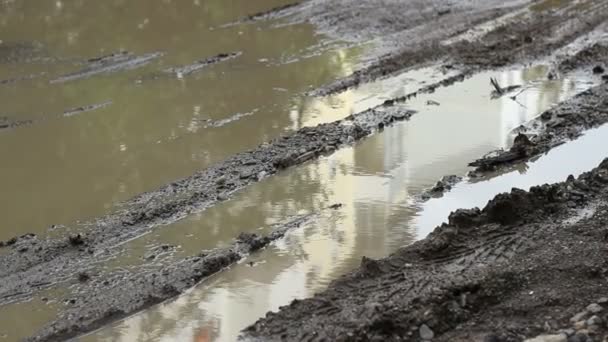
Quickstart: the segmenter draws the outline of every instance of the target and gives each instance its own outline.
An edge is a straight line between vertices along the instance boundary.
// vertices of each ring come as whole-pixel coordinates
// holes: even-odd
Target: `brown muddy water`
[[[325,98],[311,98],[301,94],[354,71],[361,48],[345,48],[318,35],[308,25],[278,25],[277,21],[228,25],[249,14],[267,10],[291,1],[206,0],[180,1],[71,1],[0,0],[0,176],[0,240],[28,232],[41,233],[53,224],[72,225],[115,210],[120,202],[192,173],[226,157],[303,126],[334,121],[418,89],[448,76],[431,67],[409,72]],[[227,244],[240,232],[264,231],[301,213],[320,213],[317,219],[241,263],[210,278],[182,296],[82,338],[86,341],[234,341],[240,330],[270,310],[321,290],[332,280],[357,266],[362,256],[379,258],[426,235],[434,226],[444,221],[451,209],[481,205],[498,192],[566,178],[594,167],[607,152],[596,147],[605,145],[606,127],[594,130],[574,142],[562,146],[516,171],[472,183],[464,182],[442,198],[420,204],[414,198],[447,174],[466,175],[467,163],[492,150],[510,146],[515,128],[539,115],[543,110],[591,86],[592,80],[576,78],[546,81],[547,67],[539,66],[528,69],[485,73],[402,104],[419,112],[410,119],[330,156],[281,173],[253,185],[229,200],[122,245],[120,257],[98,266],[101,272],[145,265],[147,251],[158,245],[174,246],[157,264]],[[0,339],[10,341],[29,335],[50,319],[62,303],[53,300],[53,293],[71,290],[63,287],[46,292],[30,302],[0,307]],[[142,59],[91,71],[91,59],[125,50]],[[236,53],[235,57],[188,74],[162,72],[223,53]],[[496,77],[503,85],[523,84],[517,98],[490,98],[489,77]],[[337,211],[322,210],[335,203],[344,205]]]
[[[112,209],[113,204],[195,172],[234,153],[245,150],[299,126],[288,113],[301,104],[295,95],[350,73],[358,49],[332,49],[306,25],[275,27],[268,23],[222,27],[247,15],[289,3],[283,0],[262,1],[164,1],[153,5],[147,1],[0,1],[0,81],[0,113],[0,124],[16,123],[15,127],[0,129],[0,154],[3,158],[0,174],[2,221],[0,240],[28,231],[40,233],[52,224],[67,224],[101,215]],[[95,73],[59,82],[52,81],[87,68],[87,60],[122,51],[150,59],[127,68]],[[237,57],[187,75],[163,73],[165,69],[185,65],[220,54],[241,53]],[[74,109],[100,104],[98,109],[79,112]]]

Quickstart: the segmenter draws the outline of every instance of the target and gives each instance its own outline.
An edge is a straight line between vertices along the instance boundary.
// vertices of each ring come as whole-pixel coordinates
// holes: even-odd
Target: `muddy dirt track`
[[[560,184],[535,187],[528,192],[516,189],[509,194],[502,194],[491,200],[484,209],[459,210],[450,215],[448,223],[439,227],[427,238],[378,261],[364,258],[358,270],[336,281],[325,291],[309,299],[293,302],[276,313],[271,313],[245,330],[246,336],[265,341],[283,340],[294,341],[393,341],[517,341],[543,334],[556,335],[563,340],[576,334],[583,340],[601,341],[607,331],[605,324],[608,267],[607,261],[608,177],[608,158],[598,168],[575,179],[571,178]],[[605,306],[586,311],[587,305],[598,304],[598,300]],[[587,320],[595,314],[601,318],[595,323]],[[585,313],[571,321],[580,311]]]
[[[230,199],[252,184],[343,148],[418,114],[405,107],[410,99],[462,81],[479,72],[538,62],[550,64],[549,80],[580,72],[596,78],[596,85],[547,111],[518,130],[520,134],[511,148],[472,160],[472,178],[511,168],[608,122],[608,3],[601,1],[394,1],[322,1],[310,0],[252,14],[229,26],[280,19],[290,23],[312,22],[318,30],[349,45],[374,43],[358,71],[310,92],[314,97],[334,94],[405,71],[433,64],[453,76],[425,85],[407,95],[385,100],[383,104],[330,123],[302,128],[215,163],[197,173],[126,201],[121,210],[50,236],[27,234],[0,242],[0,305],[23,303],[46,290],[69,284],[73,291],[55,318],[30,338],[37,341],[61,340],[82,334],[183,293],[198,282],[299,227],[308,216],[279,223],[268,236],[240,235],[230,247],[221,247],[162,265],[153,264],[128,272],[118,271],[100,276],[90,271],[93,266],[120,253],[123,243]],[[246,338],[265,340],[357,340],[520,341],[540,334],[561,334],[575,342],[588,337],[599,341],[606,331],[608,303],[599,299],[608,295],[608,268],[606,264],[608,165],[606,161],[594,171],[559,184],[498,196],[482,210],[461,210],[450,216],[449,223],[438,228],[427,238],[382,260],[363,259],[360,269],[334,282],[329,289],[313,298],[297,302],[267,316],[244,331]],[[81,70],[52,78],[51,83],[66,83],[99,75],[143,67],[162,56],[161,51],[138,55],[122,52],[87,60]],[[137,80],[145,83],[168,75],[180,78],[217,63],[240,58],[241,52],[226,52],[185,65],[168,67]],[[10,50],[0,44],[0,61],[43,55],[39,46],[20,45]],[[113,104],[107,102],[64,111],[66,117]],[[11,122],[0,117],[0,130],[28,125],[33,122]],[[603,310],[591,310],[572,323],[569,318],[594,303]],[[499,95],[517,100],[518,88]],[[21,81],[15,78],[0,82],[10,83]]]

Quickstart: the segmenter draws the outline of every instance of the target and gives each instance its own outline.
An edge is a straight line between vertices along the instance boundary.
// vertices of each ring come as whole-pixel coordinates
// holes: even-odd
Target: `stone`
[[[582,311],[584,312],[580,312],[571,318],[570,321],[571,323],[575,323],[583,320],[586,319],[589,314],[587,311]]]
[[[419,332],[421,339],[425,340],[429,340],[433,339],[434,335],[434,333],[426,324],[422,324],[419,329]]]
[[[601,325],[603,321],[599,316],[595,315],[588,319],[586,323],[588,326],[597,325]]]
[[[586,321],[582,320],[574,323],[574,328],[577,330],[581,330],[585,328],[586,326]]]
[[[596,302],[601,305],[605,305],[608,304],[608,297],[603,297],[601,298]]]
[[[564,334],[552,334],[550,335],[540,335],[534,338],[528,339],[527,339],[523,342],[568,342],[568,337]]]
[[[603,311],[603,309],[599,304],[595,303],[594,303],[587,306],[586,310],[594,314],[596,314],[602,311]]]

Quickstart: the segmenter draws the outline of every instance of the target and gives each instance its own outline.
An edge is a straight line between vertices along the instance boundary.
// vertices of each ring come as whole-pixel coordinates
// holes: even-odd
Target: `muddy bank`
[[[125,317],[151,306],[177,296],[195,285],[203,279],[219,271],[244,258],[249,254],[259,250],[310,220],[314,219],[314,215],[304,215],[282,224],[277,225],[268,235],[262,236],[251,233],[243,233],[236,238],[234,243],[229,247],[202,252],[198,255],[186,258],[157,269],[144,268],[130,271],[118,271],[108,274],[99,275],[83,272],[78,275],[78,283],[72,286],[73,296],[65,299],[65,307],[56,319],[27,340],[32,341],[52,341],[68,339],[93,330],[111,322]]]
[[[234,193],[255,182],[259,181],[288,167],[298,165],[324,154],[330,153],[344,145],[351,144],[396,121],[407,119],[414,113],[408,109],[379,108],[350,116],[344,120],[301,129],[294,134],[273,140],[250,151],[237,154],[190,177],[173,183],[156,191],[144,194],[125,204],[124,210],[77,228],[78,233],[66,234],[59,238],[40,237],[33,235],[14,239],[3,245],[10,250],[0,256],[0,303],[25,300],[38,291],[69,279],[95,260],[102,260],[112,254],[112,249],[161,225],[174,222],[194,212],[200,211],[230,198]]]
[[[511,167],[516,164],[546,152],[555,147],[580,136],[584,131],[601,125],[608,122],[608,83],[604,83],[577,95],[572,99],[564,102],[550,110],[543,113],[536,119],[518,129],[519,135],[515,138],[513,146],[509,150],[503,151],[497,151],[470,163],[475,169],[470,175],[475,178],[489,171],[495,171]]]
[[[482,209],[458,210],[450,215],[449,222],[439,227],[425,239],[402,249],[382,260],[363,258],[360,268],[332,283],[328,289],[308,299],[293,302],[276,313],[270,313],[243,332],[245,339],[269,341],[322,340],[382,341],[387,340],[420,341],[519,341],[542,334],[560,334],[562,329],[573,337],[575,332],[569,330],[575,323],[579,334],[592,337],[599,342],[608,331],[604,315],[608,310],[604,298],[608,294],[607,231],[608,209],[608,158],[599,167],[575,179],[571,177],[563,183],[534,187],[528,192],[517,189],[508,194],[499,194]],[[601,318],[588,321],[594,314]]]
[[[352,87],[413,68],[435,63],[466,72],[492,69],[552,57],[557,66],[561,65],[575,53],[586,47],[584,38],[602,28],[608,16],[608,5],[603,1],[584,0],[571,2],[539,1],[475,1],[456,4],[445,1],[420,2],[383,1],[383,5],[357,1],[325,2],[312,1],[299,5],[297,13],[287,13],[292,20],[306,20],[312,22],[323,32],[338,38],[360,42],[374,41],[377,47],[371,54],[370,60],[351,75],[313,91],[312,95],[327,95],[337,93]],[[562,56],[552,54],[556,51],[567,47],[569,51]],[[572,67],[587,68],[585,63],[570,63]],[[380,38],[373,40],[379,36],[387,36],[384,40]]]

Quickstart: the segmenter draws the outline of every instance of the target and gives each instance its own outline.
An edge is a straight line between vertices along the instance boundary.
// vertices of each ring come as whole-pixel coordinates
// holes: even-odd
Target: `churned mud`
[[[482,209],[458,210],[450,215],[449,222],[436,228],[427,238],[402,249],[383,260],[362,259],[360,268],[332,283],[328,289],[308,299],[293,302],[276,313],[270,313],[243,332],[245,339],[265,341],[337,340],[362,341],[378,340],[413,341],[518,341],[544,334],[555,335],[561,341],[573,336],[583,341],[602,341],[608,331],[606,324],[608,285],[607,242],[608,196],[608,158],[594,170],[561,183],[534,187],[528,192],[517,189],[497,196]]]
[[[32,336],[31,340],[47,341],[71,338],[183,293],[201,280],[273,242],[311,218],[306,216],[278,225],[270,235],[241,234],[232,245],[162,265],[147,265],[140,270],[110,272],[102,277],[90,273],[91,266],[115,257],[124,243],[227,200],[251,184],[357,142],[415,114],[407,103],[414,98],[463,81],[479,72],[539,61],[552,64],[546,79],[560,79],[564,74],[583,73],[594,78],[599,84],[558,105],[517,129],[518,134],[509,150],[498,151],[471,162],[473,177],[509,169],[581,135],[585,131],[608,122],[607,29],[608,5],[605,1],[475,1],[451,2],[439,0],[331,1],[311,0],[284,5],[247,16],[220,29],[279,18],[291,23],[311,22],[324,34],[356,44],[374,43],[367,57],[352,74],[310,92],[314,96],[331,95],[414,68],[436,65],[446,77],[337,121],[300,129],[215,163],[199,172],[128,200],[116,212],[47,236],[27,234],[0,242],[0,305],[22,303],[52,286],[70,284],[74,294],[51,323]],[[577,179],[496,196],[484,209],[459,210],[449,216],[449,222],[437,228],[429,237],[380,261],[364,258],[360,268],[337,281],[313,298],[295,302],[276,313],[271,313],[244,331],[244,337],[256,340],[356,340],[519,341],[542,334],[601,338],[606,331],[608,303],[606,251],[608,208],[608,161]],[[75,71],[51,77],[50,83],[57,84],[143,67],[163,57],[161,51],[138,55],[123,51],[87,60]],[[173,76],[182,79],[211,65],[240,57],[243,52],[222,53],[187,64],[164,68],[137,81]],[[0,63],[33,62],[46,55],[42,45],[21,43],[0,45]],[[459,176],[446,176],[420,198],[439,197],[463,179]],[[495,99],[509,97],[516,101],[520,86],[488,82],[488,93],[494,88]],[[65,110],[60,116],[68,117],[109,106],[112,100]],[[258,109],[207,122],[205,127],[220,127],[255,113]],[[0,131],[36,123],[36,119],[11,121],[10,117],[0,117]],[[0,80],[2,86],[43,76],[34,74]],[[427,106],[450,106],[429,99]],[[156,259],[153,250],[147,259]]]
[[[314,219],[314,215],[305,215],[276,226],[268,235],[262,236],[252,233],[243,233],[238,236],[233,244],[227,247],[203,252],[197,255],[180,260],[162,268],[127,271],[118,271],[100,276],[82,272],[77,275],[78,282],[73,288],[75,296],[66,300],[67,308],[52,322],[28,340],[33,341],[51,341],[67,339],[93,330],[111,321],[119,319],[178,295],[192,287],[204,278],[217,272],[244,258],[249,254],[264,248],[274,241],[281,238],[289,231],[297,228],[308,221]],[[86,249],[87,243],[82,241],[82,246]]]
[[[608,84],[604,84],[586,91],[550,110],[545,112],[537,119],[520,128],[520,133],[515,139],[513,146],[509,150],[493,152],[489,155],[470,163],[470,165],[476,168],[471,175],[475,176],[488,171],[493,171],[511,166],[514,164],[546,152],[554,147],[576,138],[584,131],[601,125],[608,122]]]

